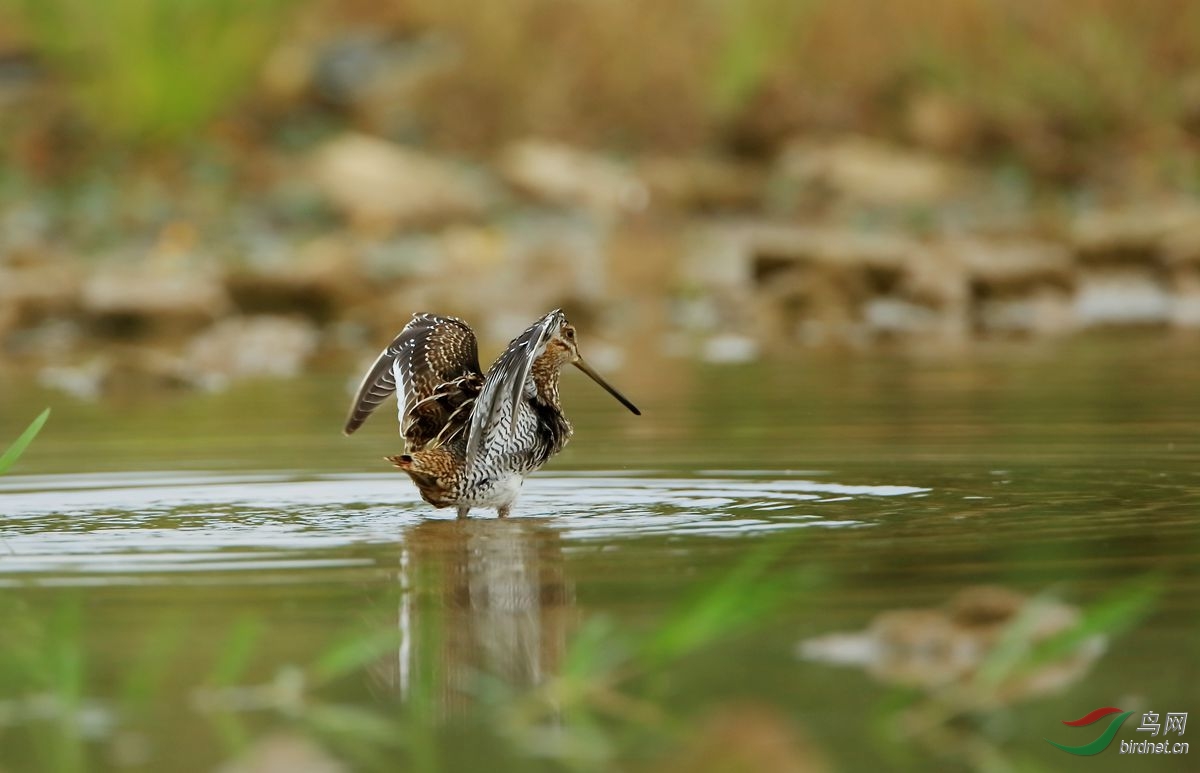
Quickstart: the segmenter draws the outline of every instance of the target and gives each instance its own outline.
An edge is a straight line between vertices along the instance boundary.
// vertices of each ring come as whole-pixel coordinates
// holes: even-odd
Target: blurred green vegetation
[[[711,78],[711,100],[718,115],[730,115],[743,108],[792,47],[804,44],[803,17],[819,8],[817,0],[794,2],[787,0],[752,0],[748,2],[729,2],[717,4],[724,32],[717,51]]]
[[[0,456],[0,474],[7,472],[18,460],[22,456],[26,449],[40,431],[50,414],[50,409],[46,408],[26,429]]]
[[[663,621],[645,630],[622,627],[603,615],[592,616],[576,631],[561,669],[534,686],[513,686],[494,673],[469,674],[470,706],[449,711],[443,703],[442,642],[429,639],[448,634],[438,617],[439,601],[424,583],[414,590],[421,623],[414,681],[404,696],[362,695],[372,665],[395,658],[403,636],[395,626],[334,631],[308,664],[283,662],[264,649],[264,625],[250,618],[234,623],[204,669],[187,647],[189,623],[182,614],[171,614],[146,628],[143,645],[115,668],[100,661],[82,598],[68,593],[49,606],[38,606],[10,593],[0,595],[0,608],[7,622],[0,634],[0,740],[4,741],[6,761],[32,764],[35,770],[63,773],[92,769],[97,759],[108,758],[121,768],[154,760],[122,761],[121,743],[157,731],[159,753],[167,753],[173,733],[193,734],[197,716],[210,723],[225,757],[240,757],[265,737],[282,732],[306,739],[365,770],[446,770],[462,743],[489,749],[497,769],[609,770],[687,757],[700,727],[672,675],[682,661],[729,638],[760,628],[786,599],[763,574],[782,555],[779,543],[755,553],[726,577],[704,588]],[[968,769],[1013,770],[983,719],[1007,706],[1007,700],[982,709],[977,702],[948,698],[945,689],[931,694],[893,692],[880,699],[876,740],[902,755],[931,740],[954,758],[960,746]],[[1037,669],[1094,636],[1113,636],[1146,614],[1162,590],[1154,576],[1129,581],[1088,608],[1075,626],[1041,642],[1023,615],[1012,621],[970,684],[954,688],[988,694],[1000,679]],[[739,761],[782,760],[716,749],[716,759],[702,760],[702,770],[740,769]],[[826,770],[820,754],[790,760]],[[160,707],[168,706],[175,725],[163,728]],[[971,716],[970,744],[963,744],[963,717]]]
[[[443,625],[435,578],[425,577],[412,592],[420,623],[413,684],[400,701],[385,695],[376,700],[341,700],[348,686],[366,681],[372,664],[394,658],[404,635],[394,626],[333,631],[311,662],[303,665],[281,662],[263,650],[264,626],[251,618],[235,622],[204,668],[187,648],[189,620],[174,613],[146,627],[143,645],[113,671],[95,662],[97,649],[82,598],[70,593],[43,609],[12,593],[0,594],[0,610],[8,622],[0,632],[0,736],[7,753],[0,760],[32,763],[36,769],[64,773],[91,769],[96,744],[104,748],[131,734],[149,733],[157,725],[156,707],[184,705],[211,722],[228,755],[243,753],[262,726],[253,719],[264,715],[325,745],[365,770],[395,770],[397,754],[407,761],[403,768],[426,771],[444,770],[441,728],[446,725],[482,729],[514,757],[550,757],[553,769],[606,770],[610,761],[661,747],[681,730],[679,719],[666,715],[667,694],[680,686],[667,677],[680,659],[758,626],[784,600],[778,586],[762,582],[765,570],[778,560],[785,542],[755,551],[741,566],[648,631],[626,630],[602,615],[589,619],[573,639],[562,670],[529,689],[507,684],[498,674],[468,674],[474,708],[465,716],[444,704]],[[256,681],[255,663],[272,663],[264,681]],[[167,733],[191,732],[192,721],[166,729]],[[547,733],[558,737],[547,755]]]
[[[61,75],[63,88],[93,130],[112,140],[161,142],[184,139],[220,115],[255,86],[257,72],[295,2],[290,0],[127,0],[99,4],[81,0],[13,0],[33,48]]]

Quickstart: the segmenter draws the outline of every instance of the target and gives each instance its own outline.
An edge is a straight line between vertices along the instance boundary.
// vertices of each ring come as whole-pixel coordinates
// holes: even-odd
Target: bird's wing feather
[[[397,338],[380,354],[364,376],[356,392],[343,431],[346,436],[356,431],[385,399],[396,391],[396,383],[393,368],[397,352],[395,348],[401,338]]]
[[[546,315],[514,339],[488,370],[482,390],[472,409],[466,449],[466,465],[469,471],[479,456],[485,440],[503,420],[507,405],[510,433],[516,431],[518,406],[525,393],[534,362],[544,351],[552,333],[562,316],[561,311],[555,310]]]
[[[406,446],[419,448],[438,438],[445,439],[449,421],[462,414],[463,403],[474,400],[484,379],[478,361],[476,337],[468,325],[459,319],[418,313],[381,353],[365,376],[356,394],[344,430],[347,435],[354,432],[384,400],[399,388],[398,411],[401,433],[406,438]]]

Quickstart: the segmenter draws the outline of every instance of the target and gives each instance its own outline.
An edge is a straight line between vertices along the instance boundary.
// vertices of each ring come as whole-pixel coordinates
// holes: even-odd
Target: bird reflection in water
[[[463,712],[469,705],[474,685],[482,674],[515,689],[535,687],[556,674],[564,658],[574,603],[574,590],[565,573],[559,532],[531,520],[427,520],[405,531],[401,548],[399,578],[402,588],[398,619],[401,641],[395,662],[375,668],[375,676],[407,701],[421,683],[432,695],[442,716]]]

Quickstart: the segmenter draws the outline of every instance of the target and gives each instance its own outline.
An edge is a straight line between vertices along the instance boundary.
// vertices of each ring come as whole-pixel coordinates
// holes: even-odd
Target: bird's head
[[[567,364],[571,364],[580,369],[633,413],[640,416],[640,410],[608,383],[588,365],[579,353],[576,328],[567,319],[561,310],[555,310],[544,318],[548,324],[548,333],[545,353],[550,356],[554,367],[561,367]]]
[[[557,312],[550,328],[545,353],[550,354],[556,365],[560,366],[578,363],[582,359],[578,349],[576,328],[566,318],[561,312]]]

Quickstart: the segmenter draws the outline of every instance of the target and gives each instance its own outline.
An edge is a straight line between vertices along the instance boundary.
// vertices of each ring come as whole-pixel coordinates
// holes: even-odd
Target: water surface
[[[380,457],[397,450],[391,414],[377,417],[353,439],[338,435],[347,381],[340,369],[297,382],[249,385],[221,395],[134,395],[95,404],[73,402],[17,381],[0,398],[0,432],[11,438],[44,404],[54,405],[52,420],[14,473],[0,480],[0,597],[10,627],[0,668],[0,770],[213,770],[229,759],[274,753],[329,754],[362,769],[395,769],[397,759],[428,769],[658,769],[705,754],[703,738],[769,736],[794,761],[840,769],[981,769],[983,757],[1013,766],[1061,769],[1075,760],[1042,741],[1087,742],[1060,725],[1099,706],[1157,712],[1199,711],[1200,469],[1200,346],[1148,337],[1124,341],[1002,346],[958,358],[810,356],[796,361],[723,368],[668,362],[613,375],[646,415],[634,418],[581,378],[565,377],[564,398],[578,431],[568,450],[528,483],[511,520],[459,520],[428,507]],[[1156,600],[1128,630],[1105,632],[1102,651],[1053,690],[1008,696],[934,732],[886,732],[889,705],[922,699],[922,690],[883,667],[852,667],[804,657],[801,642],[839,632],[865,630],[896,609],[938,608],[962,590],[988,584],[1084,608],[1151,572],[1163,578]],[[765,567],[741,593],[752,607],[761,588],[773,594],[769,613],[712,635],[621,688],[655,707],[647,719],[636,701],[584,723],[568,701],[552,720],[513,728],[498,719],[574,668],[602,672],[604,659],[670,626],[680,613],[761,555]],[[393,637],[360,664],[317,686],[313,674],[349,638]],[[222,656],[241,641],[247,651],[231,692],[215,689]],[[1090,770],[1128,769],[1115,748],[1088,760]],[[369,733],[379,719],[404,741],[395,747]],[[301,703],[284,700],[302,672]],[[594,634],[602,646],[587,656],[583,641]],[[1118,738],[1139,740],[1132,718]]]

